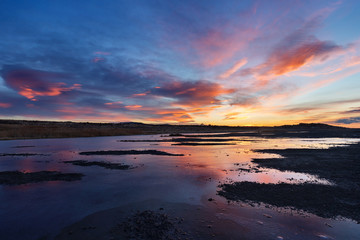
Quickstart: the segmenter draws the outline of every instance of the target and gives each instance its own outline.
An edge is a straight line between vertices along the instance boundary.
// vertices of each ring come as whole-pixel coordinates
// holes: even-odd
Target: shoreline
[[[214,133],[208,137],[234,137],[241,136],[271,138],[325,138],[329,137],[352,138],[360,138],[360,128],[347,128],[315,123],[289,125],[270,127],[263,126],[263,127],[222,126],[204,125],[180,125],[158,124],[128,123],[87,123],[65,122],[33,121],[11,120],[0,120],[0,141],[35,139],[64,138],[98,137],[113,136],[145,135],[166,134],[174,136],[178,135],[180,136],[187,133]]]

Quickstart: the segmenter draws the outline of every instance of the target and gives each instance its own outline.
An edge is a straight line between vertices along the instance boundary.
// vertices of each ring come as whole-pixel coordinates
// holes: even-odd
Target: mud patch
[[[79,160],[75,160],[73,161],[64,161],[64,163],[68,163],[79,166],[97,166],[102,167],[108,169],[112,169],[127,170],[133,168],[132,166],[118,163],[114,163],[101,161],[93,161]]]
[[[231,220],[219,217],[218,212],[203,206],[178,203],[169,203],[158,200],[148,200],[150,201],[137,202],[111,209],[95,213],[86,217],[82,220],[63,229],[59,235],[54,238],[57,240],[76,240],[80,239],[95,240],[107,240],[112,239],[116,240],[125,239],[154,240],[161,239],[178,239],[182,240],[209,239],[249,239],[249,235],[244,227]],[[259,239],[255,233],[254,239]]]
[[[255,202],[269,204],[279,207],[294,207],[297,209],[306,211],[325,218],[335,218],[340,216],[352,219],[360,223],[360,192],[349,189],[345,189],[338,187],[316,184],[289,184],[285,183],[275,184],[264,184],[253,182],[237,182],[229,184],[223,184],[218,187],[222,188],[218,191],[218,195],[222,196],[229,200],[236,201]]]
[[[209,146],[226,145],[237,145],[234,143],[210,143],[212,142],[208,143],[203,143],[187,142],[181,142],[183,143],[170,144],[173,145],[177,146],[175,145],[190,146]]]
[[[55,171],[49,171],[31,172],[9,171],[3,171],[5,172],[0,172],[0,184],[11,185],[17,185],[31,183],[49,181],[72,181],[81,180],[84,175],[80,173],[63,173]]]
[[[345,147],[334,147],[327,149],[276,149],[254,150],[256,152],[279,154],[284,158],[257,159],[253,159],[252,162],[257,163],[260,167],[276,169],[282,171],[291,171],[305,173],[318,176],[319,178],[323,178],[331,181],[343,188],[348,188],[360,190],[360,163],[359,159],[360,147],[360,143],[349,145]]]
[[[117,150],[113,151],[97,151],[81,152],[78,154],[83,155],[155,155],[174,156],[184,156],[184,154],[175,154],[162,151],[154,150]]]
[[[167,214],[155,212],[156,211],[146,210],[147,211],[138,212],[129,218],[125,221],[118,225],[119,229],[123,231],[128,239],[137,239],[160,240],[170,240],[183,239],[181,233],[182,231],[176,226],[181,222],[170,218]]]

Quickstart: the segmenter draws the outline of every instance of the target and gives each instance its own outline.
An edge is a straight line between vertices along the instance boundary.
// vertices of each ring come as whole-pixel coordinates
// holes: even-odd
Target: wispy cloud
[[[246,58],[244,58],[242,59],[237,62],[229,69],[220,75],[219,78],[223,79],[226,78],[230,77],[231,75],[235,73],[248,62]]]
[[[233,112],[225,114],[225,118],[224,116],[223,120],[233,120],[237,119],[237,116],[242,113],[239,112]]]

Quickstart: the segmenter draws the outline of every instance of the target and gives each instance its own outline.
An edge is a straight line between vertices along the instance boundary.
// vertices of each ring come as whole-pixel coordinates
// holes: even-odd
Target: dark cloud
[[[345,118],[339,119],[336,121],[335,122],[335,123],[348,124],[356,123],[360,123],[360,117],[352,117],[348,118]]]
[[[346,114],[359,113],[360,113],[360,108],[354,108],[351,110],[345,111],[342,113]]]

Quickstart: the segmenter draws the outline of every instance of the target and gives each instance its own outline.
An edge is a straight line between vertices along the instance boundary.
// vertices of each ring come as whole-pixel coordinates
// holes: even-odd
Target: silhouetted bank
[[[183,133],[227,133],[211,135],[208,137],[239,136],[255,136],[272,138],[277,137],[301,137],[308,138],[331,137],[360,137],[360,129],[352,129],[327,125],[318,123],[291,125],[287,125],[276,127],[236,127],[224,126],[202,125],[180,125],[158,124],[147,124],[131,122],[123,123],[89,123],[63,122],[41,121],[7,120],[0,120],[0,140],[19,139],[50,138],[90,137],[103,136],[138,135],[145,134],[170,134],[170,136],[182,136]]]

